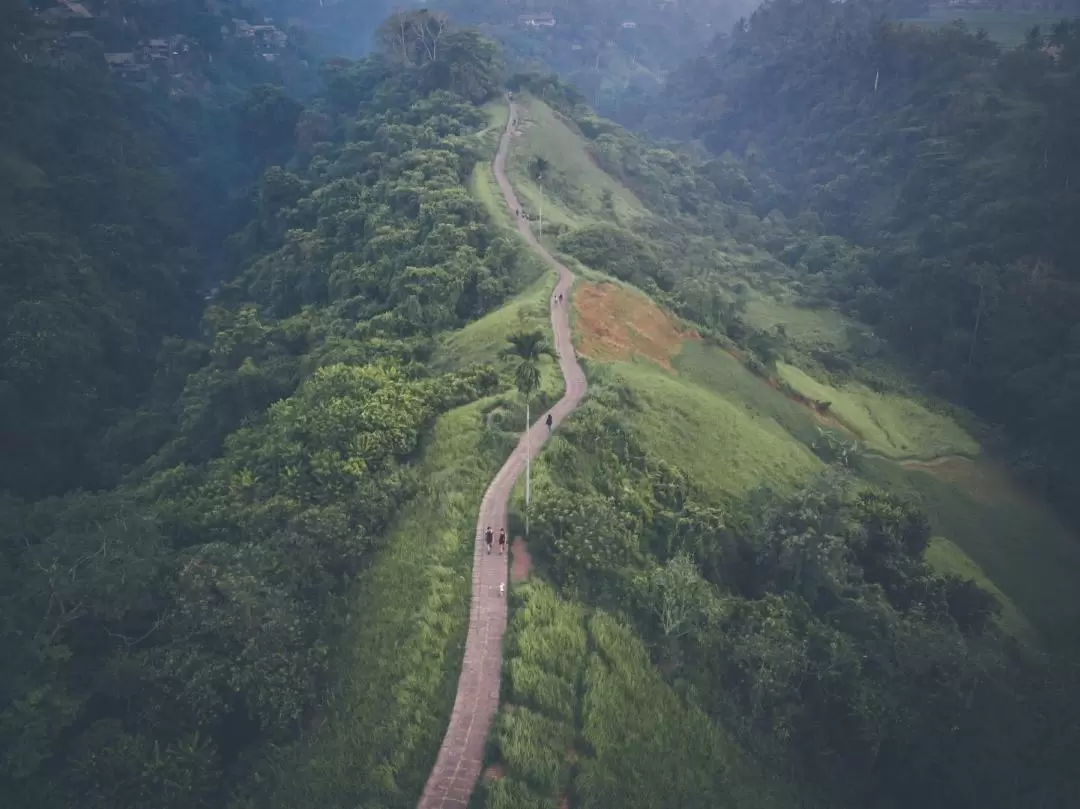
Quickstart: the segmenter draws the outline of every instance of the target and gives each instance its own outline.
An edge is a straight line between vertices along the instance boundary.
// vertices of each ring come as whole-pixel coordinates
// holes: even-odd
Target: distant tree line
[[[656,131],[696,137],[725,161],[725,192],[747,201],[760,216],[788,222],[797,235],[784,236],[770,249],[793,268],[812,299],[831,302],[874,326],[917,366],[938,392],[965,403],[985,419],[1004,428],[1015,469],[1076,518],[1080,434],[1074,414],[1080,410],[1077,310],[1080,300],[1080,240],[1074,225],[1080,215],[1080,22],[1063,20],[1048,30],[1031,30],[1023,47],[1005,51],[982,35],[955,24],[936,31],[887,22],[880,4],[770,1],[716,42],[713,51],[676,72],[654,110],[642,112],[641,123]]]

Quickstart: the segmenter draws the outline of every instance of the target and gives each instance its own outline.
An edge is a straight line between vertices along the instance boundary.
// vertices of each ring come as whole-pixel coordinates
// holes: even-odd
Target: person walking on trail
[[[499,551],[500,555],[503,554],[506,548],[506,535],[505,528],[501,528],[498,541],[499,543]]]
[[[493,534],[492,530],[490,526],[488,526],[485,532],[485,541],[488,555],[490,554],[492,549],[493,539]]]
[[[551,413],[548,413],[545,421],[549,434],[551,433],[553,425],[553,418]]]

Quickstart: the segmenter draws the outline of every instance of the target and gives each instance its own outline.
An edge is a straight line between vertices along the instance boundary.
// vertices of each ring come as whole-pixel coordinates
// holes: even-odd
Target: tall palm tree
[[[540,376],[539,361],[545,356],[555,359],[555,354],[539,330],[527,332],[517,332],[508,338],[510,346],[504,351],[504,355],[517,357],[518,361],[514,373],[516,386],[525,398],[526,410],[525,428],[527,443],[525,534],[528,537],[528,527],[529,507],[531,496],[531,438],[530,429],[531,421],[530,402],[540,385]]]

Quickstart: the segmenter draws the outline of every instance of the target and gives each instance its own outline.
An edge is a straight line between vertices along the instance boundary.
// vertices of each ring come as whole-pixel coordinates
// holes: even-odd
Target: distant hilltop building
[[[550,13],[531,13],[520,15],[518,19],[520,24],[524,26],[538,28],[543,27],[550,28],[555,26],[556,22],[554,15]]]

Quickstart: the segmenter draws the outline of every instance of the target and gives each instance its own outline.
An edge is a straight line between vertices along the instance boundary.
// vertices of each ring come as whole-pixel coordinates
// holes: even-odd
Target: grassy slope
[[[1080,565],[1080,545],[1042,504],[1026,498],[1008,478],[1001,474],[998,490],[987,497],[976,480],[962,478],[953,482],[939,474],[920,469],[908,469],[883,459],[867,458],[859,463],[861,475],[889,490],[912,497],[920,503],[930,517],[935,533],[948,538],[983,571],[984,575],[1048,641],[1069,640],[1069,627],[1080,621],[1080,597],[1075,584]],[[959,563],[939,552],[930,554],[929,560],[949,572]],[[987,472],[983,462],[971,464],[972,478]]]
[[[822,465],[805,446],[796,440],[772,417],[716,393],[714,389],[699,384],[689,375],[672,377],[657,367],[644,363],[619,363],[612,368],[617,381],[627,386],[635,396],[638,407],[627,414],[645,446],[690,472],[712,493],[737,497],[762,484],[782,487],[796,484],[812,475]]]
[[[420,794],[434,760],[453,706],[467,626],[475,519],[484,491],[512,445],[492,414],[514,412],[514,394],[510,393],[465,406],[439,417],[425,444],[417,473],[422,492],[406,507],[374,563],[362,574],[352,595],[349,622],[342,640],[343,653],[334,693],[322,716],[297,744],[271,752],[254,780],[256,786],[233,800],[233,809],[297,809],[365,806],[412,807]],[[555,277],[522,245],[518,282],[526,288],[498,310],[444,338],[431,364],[437,372],[485,362],[510,364],[499,356],[511,332],[536,328],[550,335],[547,302]],[[470,188],[511,240],[513,222],[501,200],[488,162],[475,168]],[[485,153],[493,157],[507,117],[506,106],[490,105],[490,126],[478,135]],[[564,385],[554,363],[543,363],[542,394],[556,399]]]
[[[537,214],[542,199],[544,221],[570,227],[578,227],[611,218],[612,214],[605,209],[603,198],[605,190],[611,194],[614,216],[618,221],[627,222],[647,212],[631,191],[600,169],[586,151],[583,139],[544,103],[526,98],[518,101],[522,135],[516,139],[507,166],[508,175],[525,209]],[[537,157],[543,157],[551,167],[543,183],[543,193],[531,170]]]
[[[647,446],[698,475],[718,495],[740,494],[759,482],[775,486],[795,482],[821,466],[807,448],[819,432],[814,415],[745,370],[739,362],[720,349],[690,341],[675,362],[676,377],[647,362],[589,363],[590,375],[609,372],[636,395],[643,408],[631,416]],[[935,550],[928,558],[943,570],[972,570],[965,557],[981,571],[977,578],[1005,602],[1004,625],[1022,635],[1033,622],[1043,636],[1053,636],[1060,625],[1080,617],[1080,596],[1070,583],[1080,571],[1080,547],[1041,505],[1023,497],[1006,479],[1008,492],[989,501],[974,494],[969,484],[951,482],[932,472],[906,469],[885,459],[866,459],[859,472],[870,481],[917,498],[928,512],[937,532],[953,541],[954,554]],[[855,383],[833,388],[792,364],[780,368],[789,385],[815,398],[832,402],[832,413],[860,433],[868,450],[890,458],[931,458],[943,455],[979,456],[980,446],[960,424],[911,397],[874,391]],[[602,215],[594,189],[611,188],[630,195],[587,158],[585,141],[542,104],[534,100],[524,105],[526,119],[534,122],[515,143],[510,176],[517,186],[525,182],[521,171],[537,153],[548,159],[561,177],[574,178],[578,186],[557,200],[545,195],[545,219],[552,216],[571,225],[585,224]],[[795,307],[779,289],[772,295],[747,289],[746,320],[759,329],[784,324],[796,355],[816,349],[846,349],[856,326],[834,312]],[[984,470],[990,462],[979,457],[975,469]]]
[[[810,309],[799,307],[770,295],[762,294],[750,288],[744,296],[746,303],[746,318],[749,323],[762,330],[770,330],[778,325],[782,325],[793,342],[805,349],[842,349],[848,346],[848,330],[854,325],[844,319],[842,315],[830,310]]]
[[[343,643],[345,649],[335,692],[320,721],[310,728],[299,743],[268,756],[257,800],[236,805],[287,809],[371,806],[411,807],[422,790],[451,712],[467,624],[475,518],[482,494],[501,461],[482,450],[482,411],[489,403],[477,402],[450,412],[437,420],[418,471],[423,490],[394,528],[383,551],[357,583]]]
[[[492,747],[504,777],[485,783],[476,803],[494,809],[559,806],[572,793],[574,805],[590,809],[706,805],[709,801],[736,809],[779,809],[801,805],[796,792],[783,782],[768,778],[716,724],[677,694],[656,671],[643,644],[614,617],[563,601],[547,585],[531,583],[515,588],[507,649],[505,701],[496,724]]]
[[[850,383],[838,388],[819,381],[794,366],[778,362],[777,367],[780,378],[800,393],[813,400],[830,402],[830,412],[857,435],[869,450],[894,459],[928,459],[948,455],[978,455],[979,447],[975,440],[949,417],[932,412],[921,404],[907,397],[889,393],[878,393],[858,383]]]
[[[1011,599],[990,580],[980,566],[957,545],[945,537],[934,537],[926,553],[926,560],[940,571],[976,581],[983,588],[994,595],[1002,606],[1003,610],[1000,620],[1001,626],[1015,637],[1032,640],[1037,638],[1036,630]]]

